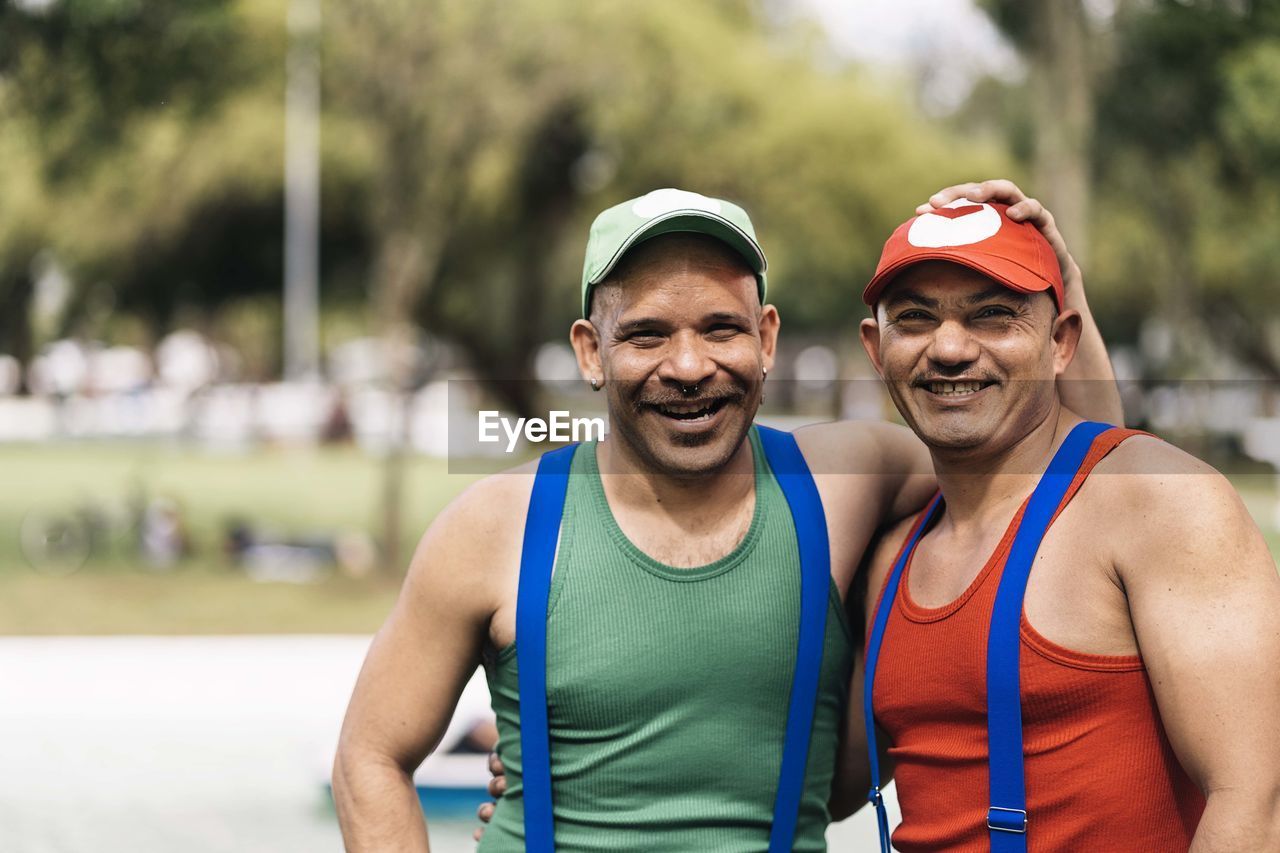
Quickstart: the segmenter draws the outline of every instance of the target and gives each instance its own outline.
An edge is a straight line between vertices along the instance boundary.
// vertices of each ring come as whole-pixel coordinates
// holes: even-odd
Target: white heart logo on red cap
[[[671,188],[665,188],[652,191],[634,202],[631,209],[639,217],[649,219],[678,210],[699,210],[719,215],[723,206],[719,201],[697,193]]]
[[[958,199],[946,205],[942,210],[957,209],[957,214],[927,213],[918,216],[912,223],[907,234],[907,240],[910,245],[920,248],[935,248],[961,246],[976,243],[995,235],[1002,227],[1002,216],[992,206],[963,199]],[[970,212],[963,208],[973,208]]]

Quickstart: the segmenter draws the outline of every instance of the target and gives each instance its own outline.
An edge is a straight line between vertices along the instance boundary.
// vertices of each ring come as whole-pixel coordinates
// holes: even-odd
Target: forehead
[[[965,266],[945,261],[931,260],[912,265],[896,276],[884,290],[881,299],[886,305],[913,295],[924,295],[934,298],[958,297],[969,296],[985,292],[1002,293],[1017,297],[1021,295],[982,273]]]

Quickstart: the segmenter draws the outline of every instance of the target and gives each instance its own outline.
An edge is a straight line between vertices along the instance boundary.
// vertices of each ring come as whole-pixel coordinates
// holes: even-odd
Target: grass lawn
[[[315,450],[260,449],[240,454],[213,453],[174,446],[123,443],[0,446],[0,465],[6,487],[0,490],[0,633],[17,634],[337,632],[375,631],[394,601],[400,577],[349,578],[336,572],[320,581],[304,584],[252,581],[224,553],[222,542],[228,520],[239,517],[282,538],[355,531],[376,535],[380,526],[381,461],[353,449]],[[62,577],[35,573],[20,543],[21,522],[30,514],[67,514],[88,503],[125,520],[129,498],[140,488],[150,497],[166,496],[180,503],[194,554],[167,571],[150,571],[134,552],[133,537],[122,529],[105,536],[105,545],[76,572]],[[444,461],[414,457],[406,461],[403,554],[406,561],[418,537],[441,507],[477,477],[449,474]]]
[[[320,450],[261,449],[241,454],[219,454],[173,446],[122,443],[0,446],[0,467],[6,487],[0,491],[0,634],[346,633],[375,631],[389,610],[398,590],[400,576],[351,578],[336,572],[313,584],[252,581],[225,556],[221,544],[227,520],[238,517],[285,537],[352,531],[378,533],[381,461],[352,449]],[[132,551],[128,534],[118,533],[78,571],[66,576],[46,576],[33,571],[19,543],[19,530],[28,513],[68,513],[87,501],[122,515],[130,493],[141,486],[149,496],[169,496],[181,504],[194,549],[193,555],[168,571],[150,571]],[[407,463],[403,554],[406,561],[418,536],[442,506],[477,477],[449,473],[444,461],[412,457]],[[1275,477],[1249,474],[1234,481],[1267,536],[1273,555],[1280,555],[1280,536],[1274,526]]]

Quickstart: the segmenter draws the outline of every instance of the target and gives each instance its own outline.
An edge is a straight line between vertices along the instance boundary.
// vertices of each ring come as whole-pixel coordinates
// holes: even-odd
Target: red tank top
[[[1085,654],[1059,646],[1036,632],[1023,615],[1020,656],[1029,853],[1100,851],[1187,851],[1204,807],[1204,796],[1178,763],[1162,726],[1147,673],[1140,657]],[[980,573],[960,597],[941,608],[922,608],[910,599],[908,561],[884,634],[873,693],[876,721],[890,738],[902,821],[891,838],[899,851],[989,851],[990,845],[986,820],[989,794],[985,676],[987,638],[994,600],[1009,549],[1021,521],[1024,503]],[[1098,436],[1057,511],[1062,512],[1099,460],[1136,431],[1116,429]]]

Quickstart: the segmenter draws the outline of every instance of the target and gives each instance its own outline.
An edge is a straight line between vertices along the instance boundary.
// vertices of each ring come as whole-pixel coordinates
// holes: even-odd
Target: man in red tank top
[[[1255,525],[1224,476],[1176,448],[1143,433],[1113,428],[1095,438],[1035,555],[1026,584],[1019,649],[1027,849],[1034,851],[1280,851],[1280,577]],[[1063,405],[1057,382],[1080,345],[1082,318],[1064,299],[1054,251],[1066,253],[1054,228],[1045,229],[1054,246],[1020,219],[1045,215],[1036,201],[1024,198],[1009,209],[980,201],[997,195],[989,185],[963,185],[941,192],[892,236],[864,298],[875,314],[861,325],[862,343],[906,421],[930,449],[943,501],[930,519],[908,519],[886,533],[868,560],[863,608],[872,626],[890,570],[901,556],[905,564],[887,612],[872,695],[883,763],[896,778],[903,819],[892,840],[901,851],[990,850],[986,663],[993,602],[1029,495],[1067,434],[1082,419]],[[868,789],[861,678],[856,673],[844,777],[850,805]],[[913,550],[903,547],[914,527],[923,528]]]

